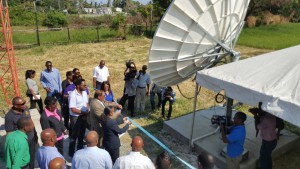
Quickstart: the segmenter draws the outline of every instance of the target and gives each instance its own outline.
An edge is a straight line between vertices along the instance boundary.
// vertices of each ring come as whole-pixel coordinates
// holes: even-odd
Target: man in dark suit
[[[113,102],[109,102],[105,100],[105,94],[103,90],[96,90],[93,99],[91,99],[90,104],[90,113],[88,119],[90,130],[93,130],[97,132],[99,136],[99,141],[97,146],[100,148],[101,147],[102,147],[103,130],[101,126],[101,125],[104,114],[104,108],[108,106],[115,107],[121,109],[122,107],[122,106],[118,104]]]
[[[124,117],[123,120],[125,124],[126,122],[126,124],[123,128],[119,128],[117,121],[113,119],[114,114],[114,110],[113,106],[112,108],[107,107],[104,109],[104,113],[106,116],[107,117],[103,119],[103,131],[104,135],[103,140],[103,145],[105,148],[109,153],[112,159],[112,160],[114,164],[116,160],[119,156],[119,147],[121,146],[118,133],[119,134],[121,134],[127,131],[131,122],[126,119],[128,118]]]

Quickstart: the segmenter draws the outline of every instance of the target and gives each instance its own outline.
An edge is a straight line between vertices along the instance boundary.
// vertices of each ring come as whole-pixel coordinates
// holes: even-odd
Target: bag
[[[276,127],[279,131],[284,129],[285,123],[284,125],[284,121],[280,118],[276,117]]]

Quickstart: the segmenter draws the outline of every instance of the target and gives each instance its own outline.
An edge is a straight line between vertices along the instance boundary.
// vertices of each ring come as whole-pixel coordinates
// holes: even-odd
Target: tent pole
[[[231,118],[232,117],[232,113],[233,99],[229,98],[227,98],[226,111],[226,116]]]
[[[193,112],[192,124],[190,138],[190,148],[192,149],[194,148],[193,143],[193,133],[194,127],[195,117],[196,105],[197,101],[198,83],[195,81],[196,82],[195,93],[194,99]]]

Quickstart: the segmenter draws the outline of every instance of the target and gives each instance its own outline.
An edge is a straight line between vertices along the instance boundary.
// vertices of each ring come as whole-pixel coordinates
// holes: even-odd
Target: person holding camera
[[[168,121],[171,117],[172,110],[172,106],[176,99],[176,95],[171,86],[167,86],[169,87],[164,87],[162,90],[162,118],[165,118],[165,106],[167,101],[169,101],[169,108],[167,117]]]
[[[150,80],[150,76],[147,72],[146,74],[147,66],[148,65],[143,65],[142,68],[137,74],[138,85],[136,91],[136,103],[136,111],[139,111],[144,112],[145,108],[145,99],[146,95],[149,95],[149,87],[151,82]]]
[[[130,61],[126,62],[126,68],[124,72],[125,79],[124,77],[125,83],[124,92],[122,97],[119,102],[124,108],[126,100],[128,99],[128,111],[129,109],[131,113],[131,117],[134,117],[134,104],[136,93],[136,89],[138,84],[138,80],[135,77],[137,72],[136,67],[133,61],[129,60]]]
[[[246,131],[244,123],[246,121],[247,117],[245,113],[241,112],[237,112],[234,117],[233,120],[234,125],[229,129],[229,133],[226,137],[226,131],[225,127],[222,123],[220,127],[221,131],[222,137],[222,139],[224,143],[228,143],[227,146],[227,155],[226,157],[227,169],[240,169],[240,163],[242,159],[242,154],[244,150],[244,144],[246,136]]]

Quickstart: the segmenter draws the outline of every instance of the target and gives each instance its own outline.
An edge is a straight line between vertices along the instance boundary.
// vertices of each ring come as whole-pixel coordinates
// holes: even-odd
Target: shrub
[[[34,25],[35,23],[35,16],[34,11],[26,9],[20,6],[10,7],[10,17],[11,25],[15,26],[18,25],[27,26]]]
[[[121,39],[126,39],[126,16],[122,15],[124,14],[119,13],[115,16],[114,17],[111,24],[111,28],[114,30],[118,30],[118,37],[123,38]]]
[[[255,27],[256,25],[256,17],[254,16],[248,16],[246,22],[247,26],[250,27]]]
[[[65,14],[64,14],[60,12],[53,11],[53,12],[48,13],[46,17],[43,21],[43,26],[47,26],[51,28],[66,26],[67,24],[67,20]]]
[[[115,30],[117,30],[121,27],[125,25],[126,18],[123,14],[119,13],[112,19],[111,27],[110,25],[110,27]]]

